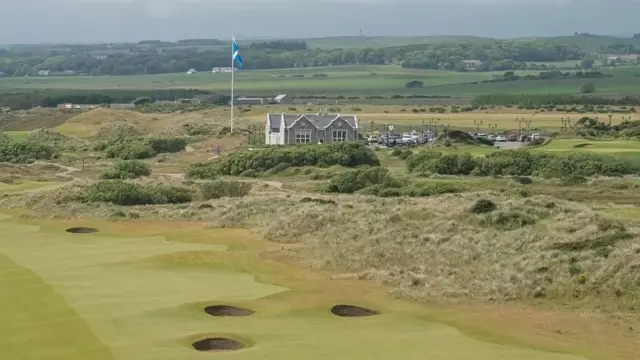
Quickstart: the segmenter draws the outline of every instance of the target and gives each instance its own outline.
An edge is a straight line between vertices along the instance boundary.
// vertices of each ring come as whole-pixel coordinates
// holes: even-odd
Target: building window
[[[337,142],[342,142],[347,141],[347,131],[343,130],[336,130],[332,131],[332,141]]]
[[[295,143],[310,143],[311,141],[311,130],[296,130],[295,135]]]

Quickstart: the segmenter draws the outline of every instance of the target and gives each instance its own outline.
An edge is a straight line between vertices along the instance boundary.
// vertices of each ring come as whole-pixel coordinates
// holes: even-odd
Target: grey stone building
[[[304,114],[300,115],[284,114],[273,114],[269,113],[266,115],[265,132],[265,144],[274,145],[278,145],[302,143],[324,143],[342,141],[352,141],[358,139],[358,120],[356,115],[326,114]]]

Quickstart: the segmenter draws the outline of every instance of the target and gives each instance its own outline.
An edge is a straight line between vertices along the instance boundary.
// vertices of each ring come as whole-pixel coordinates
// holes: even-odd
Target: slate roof
[[[356,115],[327,114],[274,114],[268,113],[270,125],[271,129],[279,129],[282,117],[284,117],[285,127],[290,127],[299,119],[304,116],[319,129],[324,129],[335,119],[339,116],[353,128],[357,128]]]

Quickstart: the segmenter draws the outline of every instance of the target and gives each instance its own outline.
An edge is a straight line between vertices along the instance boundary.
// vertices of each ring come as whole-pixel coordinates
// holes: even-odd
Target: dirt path
[[[283,187],[283,183],[278,181],[263,180],[245,179],[239,179],[241,180],[236,180],[238,181],[252,183],[264,184],[278,189],[282,189]],[[182,173],[156,173],[155,175],[171,177],[172,178],[180,179],[184,179],[186,174]]]

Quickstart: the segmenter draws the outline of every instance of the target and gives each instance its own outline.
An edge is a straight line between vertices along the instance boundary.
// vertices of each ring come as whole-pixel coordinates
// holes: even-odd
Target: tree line
[[[428,44],[380,48],[310,49],[304,41],[274,41],[258,42],[241,47],[246,69],[270,69],[300,67],[315,67],[357,64],[380,64],[397,63],[408,68],[436,69],[459,71],[468,70],[462,60],[477,60],[483,63],[477,67],[478,71],[518,70],[532,67],[526,62],[554,62],[582,59],[585,55],[577,46],[552,44],[541,41],[496,41],[490,43],[476,44]],[[117,45],[108,48],[109,52],[100,52],[89,46],[70,46],[47,48],[32,48],[26,46],[4,49],[0,55],[0,72],[7,76],[37,75],[39,71],[49,70],[49,75],[61,74],[112,75],[155,74],[184,72],[190,69],[209,71],[214,67],[226,67],[230,65],[230,50],[225,46],[192,46],[187,42],[172,46],[156,41],[147,41],[134,47]]]

